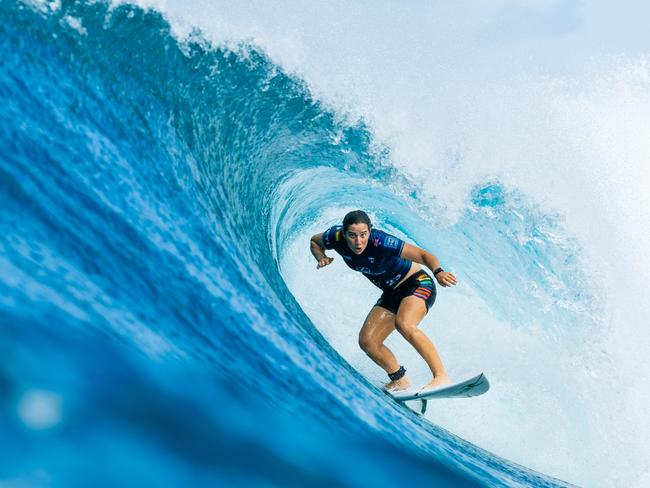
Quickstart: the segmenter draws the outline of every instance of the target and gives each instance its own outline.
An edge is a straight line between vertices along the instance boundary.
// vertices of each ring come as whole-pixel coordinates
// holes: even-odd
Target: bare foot
[[[451,380],[447,374],[441,374],[443,375],[438,375],[434,377],[435,378],[421,389],[423,390],[430,389],[446,385],[451,383]]]
[[[392,381],[384,385],[383,389],[387,392],[392,392],[404,390],[408,389],[411,385],[411,382],[409,378],[404,376],[398,380]]]

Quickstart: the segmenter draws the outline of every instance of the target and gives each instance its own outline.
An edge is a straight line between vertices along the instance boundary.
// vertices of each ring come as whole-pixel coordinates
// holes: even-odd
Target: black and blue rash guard
[[[404,241],[392,235],[376,229],[371,229],[368,245],[360,255],[355,254],[348,246],[343,233],[341,224],[330,228],[323,233],[323,244],[326,249],[332,249],[342,256],[346,264],[351,268],[364,274],[371,282],[384,291],[390,290],[404,277],[411,267],[412,262],[400,257],[404,245]]]

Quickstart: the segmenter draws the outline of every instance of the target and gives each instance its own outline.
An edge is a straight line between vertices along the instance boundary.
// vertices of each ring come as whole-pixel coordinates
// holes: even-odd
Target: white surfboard
[[[401,403],[408,401],[415,400],[421,401],[421,413],[425,413],[428,399],[445,398],[467,398],[481,395],[485,393],[489,390],[490,386],[489,382],[484,374],[481,373],[466,380],[438,387],[416,391],[412,390],[398,391],[394,393],[389,393],[395,400]]]

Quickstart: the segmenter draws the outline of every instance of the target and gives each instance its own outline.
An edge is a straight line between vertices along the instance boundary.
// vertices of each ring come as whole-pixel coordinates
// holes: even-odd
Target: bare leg
[[[364,323],[359,334],[359,344],[362,349],[371,359],[388,373],[392,373],[398,370],[400,366],[393,353],[383,344],[386,339],[395,329],[395,314],[381,307],[374,306],[371,310]],[[410,385],[410,380],[405,376],[400,379],[389,383],[384,388],[388,390],[407,389]]]
[[[423,300],[414,296],[410,296],[402,299],[395,321],[395,327],[400,333],[416,350],[422,357],[430,368],[433,377],[432,381],[425,386],[424,388],[443,385],[451,382],[445,370],[440,357],[434,345],[431,341],[417,326],[427,313],[426,306]]]

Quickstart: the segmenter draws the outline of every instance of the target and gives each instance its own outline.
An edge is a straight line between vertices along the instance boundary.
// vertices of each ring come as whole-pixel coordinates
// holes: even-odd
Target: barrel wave
[[[394,486],[398,484],[448,486],[563,486],[567,483],[491,453],[490,430],[480,435],[442,427],[391,401],[377,387],[382,381],[353,343],[359,321],[346,318],[345,307],[372,300],[376,292],[366,287],[357,295],[344,292],[350,275],[316,273],[307,253],[308,237],[339,220],[345,209],[366,208],[379,226],[436,251],[467,283],[459,303],[474,303],[476,317],[488,312],[505,341],[514,340],[515,378],[495,367],[496,393],[482,405],[483,418],[468,403],[443,407],[488,424],[496,411],[528,421],[514,394],[525,384],[529,361],[544,367],[544,358],[531,358],[530,351],[558,341],[584,357],[593,354],[584,338],[597,332],[597,301],[579,262],[579,246],[563,232],[558,217],[540,211],[515,189],[494,180],[475,186],[459,219],[447,221],[439,201],[422,197],[417,184],[392,166],[390,151],[362,121],[355,122],[318,100],[299,78],[289,75],[254,45],[212,46],[199,31],[179,41],[160,12],[133,6],[94,2],[5,2],[0,2],[0,203],[0,412],[0,481],[52,486],[122,485],[331,486]],[[547,396],[567,424],[597,422],[580,418],[580,410],[599,397],[587,365],[580,372],[583,390],[568,411],[561,402],[563,387]],[[479,322],[454,325],[480,338],[474,345],[461,333],[449,356],[457,365],[472,356],[472,366],[490,371],[491,356],[482,353]],[[493,279],[506,271],[510,280]]]

